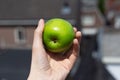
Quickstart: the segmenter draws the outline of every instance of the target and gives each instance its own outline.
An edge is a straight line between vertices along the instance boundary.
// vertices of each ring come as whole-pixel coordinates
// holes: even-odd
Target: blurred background
[[[31,59],[31,51],[33,36],[33,32],[37,25],[39,19],[44,18],[46,22],[48,19],[55,18],[63,18],[67,20],[74,26],[79,30],[82,32],[82,40],[80,49],[81,49],[79,57],[76,62],[76,63],[70,73],[66,79],[67,80],[120,80],[120,51],[119,47],[120,43],[120,0],[0,0],[0,80],[26,80],[28,76],[30,67]]]

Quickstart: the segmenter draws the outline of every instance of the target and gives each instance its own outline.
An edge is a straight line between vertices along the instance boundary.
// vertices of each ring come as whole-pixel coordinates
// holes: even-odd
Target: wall
[[[3,48],[7,49],[11,48],[9,49],[31,49],[33,37],[33,33],[34,33],[35,26],[23,26],[25,33],[25,42],[23,43],[19,43],[15,41],[15,29],[19,26],[0,26],[0,48],[1,48],[5,49]]]

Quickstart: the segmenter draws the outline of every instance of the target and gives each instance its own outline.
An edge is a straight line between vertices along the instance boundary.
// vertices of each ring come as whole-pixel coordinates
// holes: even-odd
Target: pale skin
[[[75,33],[75,37],[73,41],[73,46],[72,44],[71,49],[68,50],[64,55],[59,53],[59,54],[52,53],[46,50],[44,47],[42,39],[42,34],[44,30],[44,21],[45,20],[41,19],[40,20],[37,27],[34,32],[34,36],[32,50],[32,57],[31,66],[30,73],[27,80],[65,80],[67,76],[72,68],[79,54],[79,49],[80,45],[79,45],[81,38],[81,33],[79,30],[78,32],[76,28],[73,28]]]

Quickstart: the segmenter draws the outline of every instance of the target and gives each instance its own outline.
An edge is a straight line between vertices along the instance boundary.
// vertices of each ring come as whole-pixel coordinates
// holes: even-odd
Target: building
[[[33,33],[35,28],[36,28],[38,21],[41,18],[45,18],[43,19],[47,20],[51,18],[54,18],[59,17],[57,18],[62,18],[66,19],[71,22],[72,25],[76,25],[76,20],[77,14],[76,16],[77,10],[77,1],[69,0],[70,1],[64,0],[65,1],[53,0],[49,1],[45,0],[41,1],[42,0],[30,0],[32,1],[26,0],[27,1],[22,0],[20,1],[12,0],[7,2],[5,1],[1,1],[0,6],[0,40],[0,48],[3,49],[31,49],[33,37]]]
[[[81,16],[80,17],[82,29],[81,28],[82,34],[81,47],[80,52],[81,50],[80,55],[80,65],[78,66],[78,70],[76,72],[73,80],[104,80],[103,78],[103,75],[107,75],[105,76],[106,80],[108,80],[108,76],[110,77],[110,75],[108,75],[107,77],[108,72],[104,71],[105,67],[104,66],[101,62],[101,54],[100,50],[101,46],[100,47],[101,43],[102,42],[100,42],[102,38],[100,37],[101,35],[101,30],[104,26],[105,24],[103,15],[101,13],[98,8],[98,0],[81,0],[82,6],[80,12],[81,12]],[[115,80],[113,79],[109,78],[112,80]]]
[[[83,29],[83,35],[84,33],[87,34],[93,34],[97,32],[97,30],[99,30],[102,26],[103,28],[105,21],[104,23],[104,18],[100,11],[99,12],[98,5],[98,0],[90,0],[92,1],[86,0],[82,0],[81,16],[81,24],[83,28],[82,31]],[[87,33],[90,32],[92,33]]]
[[[1,10],[0,17],[0,48],[5,49],[5,48],[10,49],[17,49],[15,48],[22,49],[31,49],[33,36],[33,32],[37,25],[37,23],[40,18],[44,18],[45,20],[49,20],[47,19],[58,17],[66,19],[71,22],[73,26],[80,25],[77,23],[80,22],[78,19],[80,17],[79,15],[83,16],[80,19],[81,21],[81,26],[76,26],[79,28],[82,26],[87,28],[98,28],[103,26],[104,22],[104,21],[97,7],[97,2],[99,1],[95,0],[90,1],[88,0],[81,0],[81,4],[79,4],[80,5],[82,6],[80,14],[76,13],[80,11],[77,10],[79,10],[78,1],[69,0],[55,1],[56,0],[49,1],[43,0],[45,1],[37,0],[27,1],[29,0],[23,1],[25,0],[17,1],[13,0],[6,3],[6,1],[1,1],[0,6],[0,12]],[[84,31],[86,34],[86,30],[83,29],[83,33]],[[97,31],[93,30],[91,31],[95,32]],[[5,4],[7,5],[4,5]]]
[[[108,26],[116,29],[120,29],[120,0],[105,0],[105,8],[106,6],[105,14],[107,18]]]

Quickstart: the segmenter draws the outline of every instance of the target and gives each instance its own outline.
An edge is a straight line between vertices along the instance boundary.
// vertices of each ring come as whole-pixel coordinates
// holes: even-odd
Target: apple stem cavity
[[[52,37],[51,40],[55,43],[56,43],[58,39],[56,37]]]

